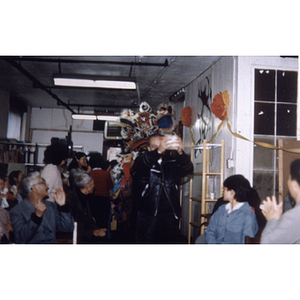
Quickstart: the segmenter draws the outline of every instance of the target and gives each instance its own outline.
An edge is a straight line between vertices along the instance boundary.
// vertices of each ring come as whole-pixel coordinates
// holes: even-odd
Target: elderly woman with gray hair
[[[72,169],[71,172],[72,178],[74,178],[73,185],[73,191],[67,195],[67,204],[70,206],[75,222],[77,222],[77,243],[82,244],[99,243],[103,243],[106,235],[107,228],[98,228],[94,219],[91,214],[90,206],[89,204],[91,196],[94,190],[94,182],[90,175],[86,172],[79,169]]]

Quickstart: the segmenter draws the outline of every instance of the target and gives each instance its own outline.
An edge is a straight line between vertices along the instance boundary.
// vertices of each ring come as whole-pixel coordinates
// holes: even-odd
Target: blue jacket
[[[25,199],[9,211],[15,239],[15,243],[25,244],[29,243],[33,244],[50,243],[56,243],[56,230],[67,232],[72,232],[74,227],[74,221],[70,211],[66,205],[62,206],[59,206],[52,202],[46,200],[42,200],[46,206],[46,209],[41,219],[35,215],[35,208],[29,199]]]
[[[226,204],[219,207],[217,211],[213,214],[211,218],[208,226],[205,231],[205,240],[207,244],[245,244],[245,236],[254,237],[258,230],[258,225],[257,220],[255,214],[247,202],[245,202],[240,208],[229,213],[225,209]]]

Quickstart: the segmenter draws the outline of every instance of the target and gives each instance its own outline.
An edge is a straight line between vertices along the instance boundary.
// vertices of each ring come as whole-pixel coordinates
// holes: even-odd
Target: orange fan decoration
[[[227,118],[227,108],[230,102],[230,97],[227,89],[223,92],[218,93],[220,94],[216,94],[211,105],[210,106],[211,110],[217,118],[218,118],[223,121],[224,120]]]
[[[185,127],[190,127],[191,123],[191,114],[192,112],[190,107],[188,106],[182,109],[180,114],[180,118],[182,122]]]

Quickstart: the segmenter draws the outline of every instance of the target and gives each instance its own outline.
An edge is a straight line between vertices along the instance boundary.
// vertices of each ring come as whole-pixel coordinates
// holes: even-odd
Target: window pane
[[[278,104],[277,107],[277,135],[294,136],[296,136],[296,105],[282,104]]]
[[[271,101],[275,101],[275,70],[274,70],[255,69],[255,100]]]
[[[21,124],[22,118],[19,114],[12,111],[10,111],[8,117],[7,139],[15,139],[19,141],[20,140],[21,130]]]
[[[287,71],[278,71],[277,76],[277,101],[280,102],[287,102],[296,103],[297,101],[297,72]]]
[[[255,103],[254,132],[255,134],[259,134],[274,135],[274,104],[264,103]]]

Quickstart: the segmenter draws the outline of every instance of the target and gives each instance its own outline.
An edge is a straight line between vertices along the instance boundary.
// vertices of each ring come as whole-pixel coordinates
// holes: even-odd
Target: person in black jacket
[[[155,134],[148,138],[148,150],[145,154],[136,158],[132,171],[133,177],[133,188],[134,206],[137,211],[135,237],[137,243],[177,243],[179,236],[178,222],[181,215],[181,211],[179,193],[179,186],[182,182],[182,178],[193,174],[193,165],[189,156],[183,150],[183,144],[181,139],[178,135],[166,136]]]
[[[94,189],[94,182],[90,175],[86,172],[79,169],[74,169],[71,171],[74,179],[74,187],[73,191],[68,194],[66,201],[70,208],[75,222],[77,222],[77,244],[103,243],[105,241],[104,238],[106,235],[107,228],[98,228],[96,224],[95,220],[92,216],[89,203],[92,194]]]

